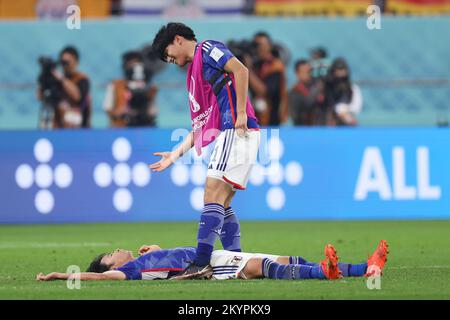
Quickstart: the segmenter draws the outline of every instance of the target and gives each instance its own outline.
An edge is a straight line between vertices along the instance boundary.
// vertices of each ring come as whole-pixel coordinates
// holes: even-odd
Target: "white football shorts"
[[[260,143],[260,133],[259,129],[249,129],[245,137],[238,136],[235,129],[226,129],[220,133],[216,140],[215,146],[208,167],[207,176],[221,180],[232,186],[233,190],[245,190],[251,171],[253,164],[256,162]]]
[[[239,274],[245,267],[248,261],[252,258],[267,258],[274,261],[280,256],[276,255],[264,254],[256,253],[236,252],[224,250],[214,250],[211,257],[210,264],[213,269],[213,274],[212,279],[217,280],[222,280],[235,279],[239,278]]]

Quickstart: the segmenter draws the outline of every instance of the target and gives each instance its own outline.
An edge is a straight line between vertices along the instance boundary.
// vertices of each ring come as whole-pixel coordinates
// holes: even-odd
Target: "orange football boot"
[[[386,240],[380,240],[379,244],[373,254],[368,258],[367,265],[368,263],[367,271],[365,275],[366,277],[373,276],[373,275],[378,276],[382,275],[382,270],[384,266],[387,261],[387,256],[389,252],[388,249],[388,245]]]
[[[324,254],[325,252],[325,258],[320,264],[325,275],[328,280],[329,278],[329,280],[342,278],[342,274],[338,267],[338,258],[337,253],[333,245],[329,244],[325,246]]]

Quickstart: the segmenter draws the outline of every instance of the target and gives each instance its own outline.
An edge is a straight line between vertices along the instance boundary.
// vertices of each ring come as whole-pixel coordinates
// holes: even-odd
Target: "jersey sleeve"
[[[223,70],[225,65],[230,59],[234,57],[230,50],[222,43],[217,41],[212,41],[208,40],[203,43],[202,49],[203,53],[203,62],[214,68],[218,69]]]
[[[140,271],[138,270],[133,262],[130,262],[119,268],[117,268],[117,270],[122,272],[125,274],[126,278],[126,280],[141,280],[142,278]]]

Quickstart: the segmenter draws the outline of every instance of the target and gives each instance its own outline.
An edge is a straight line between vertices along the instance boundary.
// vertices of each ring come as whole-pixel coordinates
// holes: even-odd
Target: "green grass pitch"
[[[372,252],[380,239],[387,239],[390,246],[390,253],[382,280],[380,290],[368,290],[365,278],[350,278],[334,281],[309,280],[299,281],[266,280],[192,281],[127,281],[83,282],[79,290],[69,290],[64,281],[42,282],[35,281],[35,276],[38,272],[65,271],[69,265],[79,265],[83,272],[94,255],[120,247],[136,251],[141,244],[158,244],[164,248],[196,244],[197,222],[175,223],[124,223],[45,225],[0,225],[0,299],[450,299],[450,221],[300,221],[266,222],[244,221],[241,226],[243,247],[245,251],[291,255],[300,255],[312,261],[319,261],[323,255],[323,248],[326,243],[334,244],[342,262],[361,262]]]

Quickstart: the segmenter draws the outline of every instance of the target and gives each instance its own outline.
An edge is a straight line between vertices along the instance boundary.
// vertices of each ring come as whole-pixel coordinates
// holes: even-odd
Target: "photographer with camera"
[[[279,54],[273,45],[270,36],[264,32],[257,32],[253,38],[253,45],[256,51],[256,58],[254,62],[248,54],[244,63],[249,70],[249,86],[253,97],[255,109],[258,119],[262,125],[277,126],[287,121],[288,117],[287,94],[285,68],[283,61],[279,58]]]
[[[59,56],[59,61],[56,62],[49,58],[41,57],[39,60],[42,69],[38,81],[38,99],[44,103],[41,111],[40,128],[86,128],[90,127],[91,106],[91,101],[89,93],[90,87],[89,78],[84,74],[78,71],[79,55],[78,50],[72,46],[68,46],[62,50]],[[64,73],[59,72],[56,67],[60,64]]]
[[[310,62],[304,59],[300,59],[295,64],[295,73],[297,78],[297,82],[289,92],[288,101],[290,115],[295,126],[308,126],[317,125],[320,121],[324,98],[322,87],[318,80],[313,78],[312,73],[313,69]]]
[[[351,82],[350,75],[350,71],[347,62],[342,58],[336,58],[332,63],[325,79],[325,104],[333,112],[335,123],[335,125],[357,125],[358,123],[356,116],[362,111],[363,98],[359,86]]]
[[[114,80],[108,85],[103,105],[105,110],[108,114],[110,121],[110,127],[118,127],[156,126],[156,118],[158,111],[154,104],[154,100],[157,92],[157,87],[149,85],[152,74],[145,66],[143,54],[138,51],[128,51],[122,57],[122,66],[124,75],[123,79]]]

